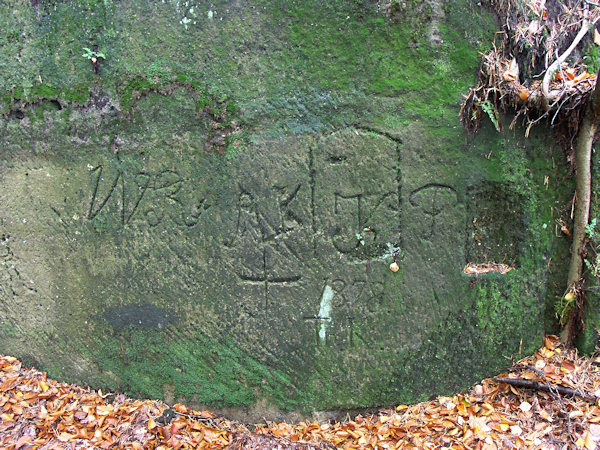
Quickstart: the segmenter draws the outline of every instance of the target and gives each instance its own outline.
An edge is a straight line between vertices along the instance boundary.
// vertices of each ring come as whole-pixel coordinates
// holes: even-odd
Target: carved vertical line
[[[349,325],[349,343],[350,347],[352,347],[354,343],[353,340],[353,332],[354,318],[351,316],[348,317]]]
[[[402,240],[402,235],[400,231],[402,228],[402,217],[403,212],[402,205],[402,175],[401,166],[402,160],[401,147],[401,143],[397,142],[397,148],[396,146],[397,156],[396,181],[397,183],[398,207],[398,219],[399,223],[398,240],[398,245],[402,248],[404,248]]]
[[[314,149],[312,143],[309,147],[309,171],[311,195],[311,222],[312,230],[313,252],[313,256],[316,256],[316,226],[315,203],[315,176],[316,174],[314,164]]]
[[[123,172],[119,172],[121,173],[121,189],[122,187],[121,200],[122,205],[121,212],[121,216],[122,226],[124,227],[126,223],[125,219],[126,211],[126,206],[125,199],[126,201],[125,185],[124,176]]]
[[[266,249],[266,245],[263,244],[263,275],[264,279],[265,301],[265,315],[267,314],[269,306],[268,293],[268,277],[267,268]]]
[[[99,165],[93,169],[92,172],[94,172],[98,171],[96,182],[94,186],[94,190],[92,194],[92,197],[88,214],[88,220],[94,219],[95,215],[94,213],[93,215],[93,210],[97,195],[100,181],[103,169],[102,165]]]
[[[358,212],[357,210],[358,216],[358,232],[361,233],[365,224],[363,220],[364,219],[364,215],[362,209],[362,194],[358,194],[357,197],[357,206]]]
[[[95,218],[105,206],[108,202],[112,195],[118,183],[119,179],[122,175],[122,172],[118,172],[117,176],[116,176],[106,197],[99,207],[94,212],[93,209],[96,197],[94,196],[91,203],[90,207],[90,211],[88,215],[88,219],[91,220]],[[97,183],[101,182],[100,181],[100,174],[99,174]],[[94,192],[97,192],[97,186]]]

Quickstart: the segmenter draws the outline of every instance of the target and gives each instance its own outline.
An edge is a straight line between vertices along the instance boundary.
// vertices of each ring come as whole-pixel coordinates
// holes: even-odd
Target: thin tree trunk
[[[583,257],[582,252],[584,248],[585,236],[585,229],[589,222],[589,215],[591,192],[591,152],[593,140],[597,125],[591,121],[590,114],[586,112],[578,133],[575,162],[576,166],[576,196],[574,214],[574,225],[571,258],[568,275],[567,286],[568,291],[577,293],[573,299],[574,303],[568,314],[567,322],[561,333],[561,341],[568,346],[572,346],[579,331],[579,326],[581,319],[581,310],[583,306],[583,293],[575,288],[582,277],[583,267]]]
[[[585,111],[583,119],[578,132],[575,163],[576,167],[576,196],[574,214],[574,225],[570,264],[567,283],[567,290],[578,294],[573,298],[574,303],[568,314],[567,322],[561,333],[561,341],[568,346],[572,346],[579,331],[581,321],[583,317],[584,295],[583,291],[574,289],[579,283],[582,278],[583,270],[583,252],[586,238],[585,229],[589,222],[589,216],[591,196],[591,158],[593,141],[600,121],[600,103],[599,84],[597,83],[589,104]]]

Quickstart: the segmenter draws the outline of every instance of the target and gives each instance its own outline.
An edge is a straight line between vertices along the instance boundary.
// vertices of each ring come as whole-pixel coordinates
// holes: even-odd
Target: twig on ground
[[[537,390],[551,393],[555,391],[563,395],[578,397],[595,404],[598,399],[596,396],[580,392],[574,389],[564,387],[564,386],[553,385],[542,383],[536,381],[499,377],[494,377],[493,381],[500,383],[504,383],[518,387]]]

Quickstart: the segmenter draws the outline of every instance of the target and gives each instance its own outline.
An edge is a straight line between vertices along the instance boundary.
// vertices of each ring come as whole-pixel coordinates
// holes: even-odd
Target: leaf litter
[[[496,377],[484,380],[466,392],[413,405],[400,405],[393,409],[382,409],[377,414],[361,416],[335,423],[302,422],[294,424],[282,422],[247,425],[179,404],[170,407],[159,401],[129,399],[121,394],[109,394],[48,379],[46,373],[22,366],[21,362],[11,356],[0,356],[0,449],[82,449],[86,448],[161,449],[231,448],[236,449],[328,449],[337,448],[358,449],[441,448],[464,449],[600,449],[600,356],[579,357],[576,351],[563,348],[556,336],[548,336],[539,350]]]

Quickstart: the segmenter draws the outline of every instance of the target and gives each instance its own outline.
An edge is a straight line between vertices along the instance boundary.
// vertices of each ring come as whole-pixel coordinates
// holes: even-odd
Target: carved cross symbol
[[[238,274],[239,278],[243,281],[250,284],[258,284],[264,286],[265,304],[265,310],[267,310],[269,306],[268,302],[269,294],[269,284],[287,284],[296,282],[302,279],[300,275],[281,277],[274,276],[268,273],[268,268],[266,264],[266,246],[263,246],[262,250],[263,260],[262,268],[263,272],[261,275],[257,276]]]
[[[238,277],[245,283],[263,286],[264,291],[265,311],[269,310],[269,284],[292,285],[301,280],[301,275],[274,275],[267,261],[277,254],[282,254],[277,249],[277,243],[292,256],[296,253],[283,241],[275,241],[282,231],[273,226],[261,212],[257,211],[254,195],[242,189],[239,199],[238,218],[235,235],[231,243],[227,244],[229,247],[249,245],[251,251],[260,254],[260,272],[256,270],[251,273],[237,272]],[[284,199],[283,203],[285,206],[292,201],[300,187],[299,185],[289,198]],[[241,258],[245,256],[242,252],[250,250],[242,247],[239,251]]]
[[[417,189],[410,194],[409,201],[413,207],[423,207],[423,213],[431,218],[431,223],[428,237],[433,237],[435,230],[434,231],[437,216],[444,210],[455,206],[458,202],[456,191],[452,187],[435,183],[431,183]]]

